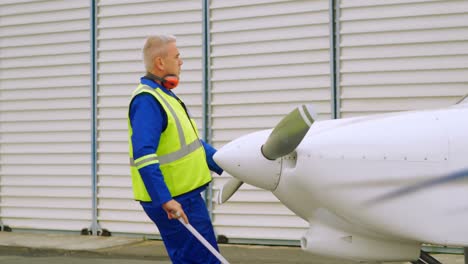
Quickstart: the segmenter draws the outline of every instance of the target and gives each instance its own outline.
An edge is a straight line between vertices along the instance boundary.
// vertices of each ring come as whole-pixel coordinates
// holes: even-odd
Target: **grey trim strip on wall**
[[[203,112],[202,116],[203,128],[203,137],[204,141],[210,143],[211,141],[211,125],[210,118],[211,114],[210,107],[211,94],[210,79],[210,53],[209,16],[209,0],[203,0],[202,14],[203,18],[202,27],[202,82],[203,89],[202,91],[203,99]]]
[[[337,45],[339,45],[339,41],[338,22],[339,16],[337,16],[338,6],[338,2],[334,0],[329,0],[329,13],[330,45],[330,65],[331,97],[331,118],[334,119],[340,118],[340,103],[339,98],[340,94],[339,87],[339,51]]]
[[[203,98],[203,112],[202,116],[203,128],[203,138],[207,143],[211,143],[212,138],[211,123],[211,113],[210,109],[211,101],[211,92],[210,69],[211,62],[210,58],[210,1],[209,0],[202,0],[202,46],[202,66]],[[213,191],[213,185],[214,184],[210,183],[204,194],[206,205],[211,219],[213,215],[213,207],[212,203]]]
[[[336,98],[335,96],[336,112],[336,118],[341,118],[341,76],[340,71],[341,73],[341,63],[340,59],[341,55],[340,42],[340,13],[341,15],[340,6],[340,1],[336,1],[334,6],[335,6],[335,32],[334,36],[335,42],[334,47],[335,55],[335,59],[334,63],[335,67],[334,73],[335,77],[335,90]]]
[[[101,229],[98,222],[97,215],[97,34],[96,30],[97,26],[96,20],[97,16],[96,0],[90,0],[90,47],[91,59],[90,63],[91,69],[91,165],[92,187],[92,221],[90,229],[92,235],[99,235]]]
[[[2,213],[1,215],[1,213],[2,209],[0,206],[0,232],[4,231],[5,230],[5,226],[2,221],[1,218]],[[0,194],[0,204],[2,199],[1,195]],[[1,181],[1,174],[0,176],[0,183]],[[0,184],[0,188],[1,190],[1,186]]]

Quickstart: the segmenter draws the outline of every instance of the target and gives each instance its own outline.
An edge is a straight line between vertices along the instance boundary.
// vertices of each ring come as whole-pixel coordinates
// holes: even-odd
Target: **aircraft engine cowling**
[[[311,226],[301,239],[301,248],[305,251],[309,252],[313,254],[337,258],[336,257],[358,261],[398,262],[399,261],[417,260],[420,254],[421,246],[420,242],[402,241],[390,240],[378,238],[374,238],[358,234],[353,234],[345,231],[332,228],[318,223]]]

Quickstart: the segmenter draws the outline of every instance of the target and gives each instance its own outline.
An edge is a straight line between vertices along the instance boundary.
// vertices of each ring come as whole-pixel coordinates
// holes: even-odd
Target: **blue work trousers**
[[[171,261],[175,264],[217,264],[221,262],[200,242],[192,235],[188,229],[177,220],[169,220],[165,211],[160,207],[155,207],[150,203],[142,203],[142,207],[151,220],[155,223],[159,230]],[[191,224],[213,247],[219,251],[211,221],[206,205],[201,195],[195,195],[184,199],[176,199],[181,205]]]

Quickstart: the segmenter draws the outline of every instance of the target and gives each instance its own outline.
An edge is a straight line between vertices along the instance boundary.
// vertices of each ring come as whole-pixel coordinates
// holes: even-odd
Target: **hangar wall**
[[[0,222],[12,228],[79,230],[89,224],[92,218],[91,190],[91,128],[90,49],[90,26],[89,1],[0,1]]]
[[[331,112],[330,74],[329,5],[328,1],[226,1],[219,0],[211,2],[210,10],[211,88],[211,140],[215,147],[220,147],[239,136],[255,131],[272,128],[285,115],[298,105],[305,103],[313,103],[321,118],[329,119]],[[214,205],[214,222],[217,232],[233,239],[243,238],[292,240],[301,236],[308,224],[279,203],[277,198],[270,193],[246,184],[224,205]],[[229,178],[229,174],[215,180],[215,187],[221,187]]]
[[[340,42],[338,47],[340,55],[340,113],[342,117],[347,117],[373,113],[442,107],[455,103],[467,92],[468,72],[468,1],[361,1],[343,0],[340,4]]]
[[[176,35],[184,63],[181,83],[176,92],[185,100],[207,140],[218,148],[244,134],[273,127],[282,117],[299,104],[312,103],[322,119],[452,105],[468,91],[468,1],[400,0],[378,1],[273,0],[197,1],[110,0],[82,1],[3,0],[0,6],[0,226],[29,230],[55,230],[77,232],[94,224],[113,233],[144,235],[157,235],[157,230],[132,198],[128,166],[126,118],[128,99],[144,70],[141,60],[141,50],[145,37],[150,34],[167,33]],[[307,227],[307,223],[288,210],[272,194],[245,184],[225,205],[209,204],[216,232],[236,241],[248,240],[260,243],[295,244]],[[213,181],[213,192],[231,176],[224,174]]]

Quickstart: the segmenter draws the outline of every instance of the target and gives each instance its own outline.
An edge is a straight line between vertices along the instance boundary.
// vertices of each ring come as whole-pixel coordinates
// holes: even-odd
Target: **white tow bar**
[[[212,246],[196,229],[190,224],[186,224],[182,218],[178,218],[179,221],[196,237],[212,254],[217,257],[217,259],[221,261],[221,263],[225,264],[229,264],[229,262]]]

